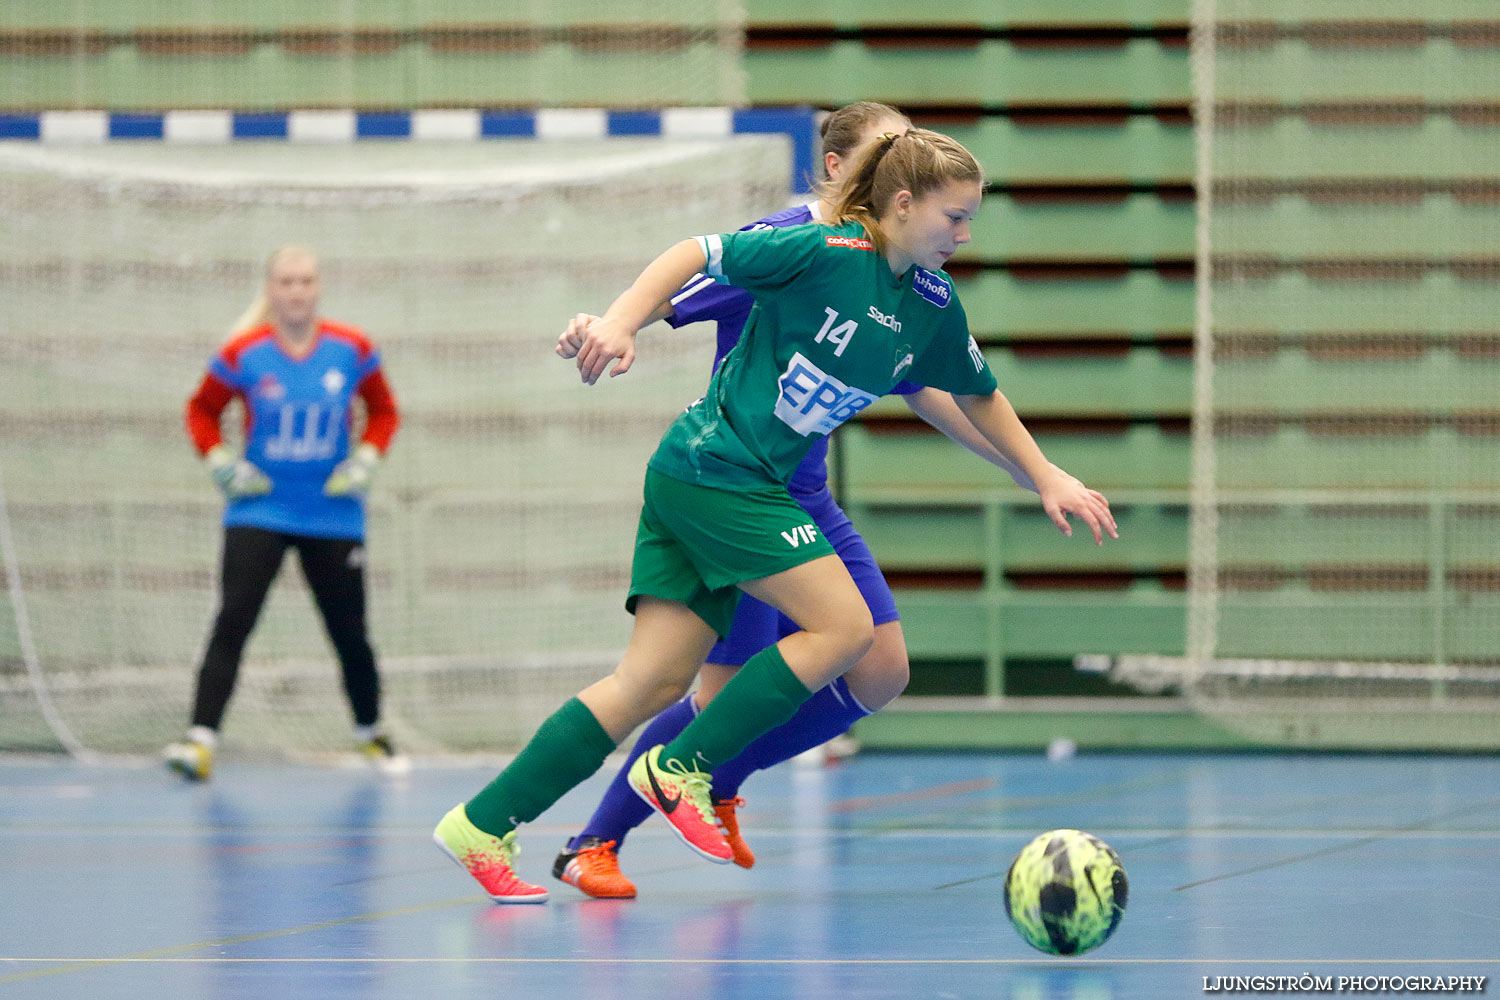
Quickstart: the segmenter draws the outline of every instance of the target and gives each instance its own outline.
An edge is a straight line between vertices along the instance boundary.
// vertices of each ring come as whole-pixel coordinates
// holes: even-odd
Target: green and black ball
[[[1008,917],[1025,942],[1044,952],[1059,955],[1080,955],[1104,943],[1118,926],[1128,901],[1128,879],[1116,852],[1096,836],[1075,830],[1063,829],[1042,834],[1023,847],[1006,875],[1004,901]]]

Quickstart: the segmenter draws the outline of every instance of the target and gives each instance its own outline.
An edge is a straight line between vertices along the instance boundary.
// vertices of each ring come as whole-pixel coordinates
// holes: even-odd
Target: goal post
[[[1387,4],[1334,4],[1310,14],[1287,0],[1196,0],[1191,55],[1196,102],[1198,226],[1194,425],[1186,656],[1118,658],[1114,676],[1147,689],[1182,691],[1200,708],[1275,743],[1356,748],[1500,747],[1500,438],[1500,325],[1500,176],[1500,107],[1483,71],[1491,49],[1470,44],[1464,21],[1437,8],[1416,27]]]
[[[551,349],[571,314],[602,310],[657,253],[686,236],[732,229],[787,204],[791,187],[789,137],[785,134],[473,142],[0,144],[0,293],[7,305],[0,347],[0,516],[8,589],[0,610],[0,748],[152,752],[186,727],[195,672],[215,607],[221,502],[185,435],[181,409],[210,358],[257,290],[266,253],[285,242],[308,245],[319,254],[325,290],[320,312],[364,328],[379,347],[404,420],[369,499],[369,619],[385,685],[384,717],[403,747],[418,752],[513,749],[559,702],[605,673],[623,649],[631,622],[623,605],[645,461],[671,418],[704,390],[714,349],[711,328],[648,328],[630,376],[588,388]],[[349,748],[349,715],[333,655],[307,589],[287,558],[251,640],[222,735],[240,750],[321,751]],[[232,408],[223,425],[232,436],[239,422]]]

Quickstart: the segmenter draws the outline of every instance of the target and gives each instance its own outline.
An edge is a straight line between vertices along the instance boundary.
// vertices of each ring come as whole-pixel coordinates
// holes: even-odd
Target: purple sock
[[[657,745],[669,743],[688,726],[697,713],[691,694],[661,712],[649,723],[631,750],[628,758],[609,785],[601,802],[581,833],[570,841],[567,848],[572,849],[585,837],[597,837],[603,841],[615,840],[619,850],[628,833],[651,815],[653,809],[633,791],[628,782],[628,773],[635,760],[648,749]]]
[[[754,771],[771,767],[844,733],[860,718],[871,714],[852,696],[842,676],[813,694],[786,723],[758,738],[736,757],[714,769],[712,777],[712,796],[717,801],[735,798],[743,782]]]

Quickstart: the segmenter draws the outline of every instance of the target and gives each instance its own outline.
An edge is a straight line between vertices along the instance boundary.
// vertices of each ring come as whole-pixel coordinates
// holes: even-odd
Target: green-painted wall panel
[[[1165,278],[1153,270],[1137,269],[1117,279],[1066,281],[1030,281],[1001,270],[988,270],[954,282],[973,331],[982,337],[1058,332],[1075,333],[1147,333],[1193,329],[1194,287],[1191,281]]]
[[[752,103],[793,103],[809,101],[832,106],[871,97],[899,105],[903,101],[987,104],[1021,102],[1186,103],[1190,98],[1186,49],[1137,38],[1113,49],[1021,48],[1002,40],[985,40],[973,48],[916,50],[867,46],[859,41],[838,41],[826,47],[748,50],[745,62],[750,79],[749,96]]]

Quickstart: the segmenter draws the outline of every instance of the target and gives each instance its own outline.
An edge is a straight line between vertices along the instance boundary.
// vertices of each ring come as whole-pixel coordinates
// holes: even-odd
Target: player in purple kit
[[[321,288],[316,255],[301,247],[282,247],[268,258],[263,296],[236,326],[234,334],[214,358],[185,411],[188,433],[226,499],[219,609],[198,676],[191,726],[184,740],[166,748],[167,765],[191,781],[211,776],[218,730],[234,687],[243,650],[287,549],[295,548],[343,670],[345,690],[353,710],[356,739],[363,753],[386,769],[400,770],[405,764],[379,726],[380,679],[366,630],[364,573],[365,491],[400,422],[395,400],[383,374],[378,351],[360,330],[315,315]],[[244,455],[237,455],[224,442],[220,421],[225,407],[238,396],[244,408]],[[351,443],[351,406],[357,396],[367,413],[361,441]]]
[[[787,489],[843,560],[871,612],[876,631],[873,647],[850,672],[817,692],[790,721],[758,739],[737,757],[713,770],[713,806],[740,867],[751,868],[755,857],[738,830],[739,787],[752,772],[778,764],[846,732],[857,719],[879,709],[904,690],[910,667],[895,601],[869,549],[828,489],[826,438],[819,438],[795,471]],[[730,634],[714,647],[700,673],[699,688],[664,711],[648,725],[581,834],[572,838],[554,862],[553,875],[596,898],[634,898],[637,889],[619,869],[618,853],[628,832],[651,815],[651,808],[631,790],[627,778],[631,763],[647,748],[673,739],[751,656],[799,628],[772,607],[748,595],[741,596]],[[747,292],[699,274],[652,316],[676,327],[709,320],[717,323],[716,369],[738,342],[755,299]],[[905,133],[911,123],[899,110],[874,102],[857,102],[830,113],[821,126],[824,178],[836,182],[845,164],[884,133]],[[919,416],[978,454],[1005,468],[1020,484],[1030,487],[1030,480],[977,432],[948,393],[901,381],[895,389]],[[743,228],[751,230],[797,226],[827,218],[833,208],[821,199],[777,212]],[[592,316],[576,316],[559,340],[558,353],[565,358],[576,355]]]

